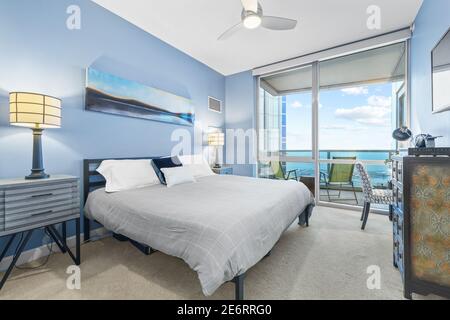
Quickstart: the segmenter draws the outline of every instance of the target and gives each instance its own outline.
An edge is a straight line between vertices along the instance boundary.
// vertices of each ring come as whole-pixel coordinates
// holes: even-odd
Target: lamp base
[[[45,179],[51,177],[45,173],[43,164],[42,147],[41,139],[43,131],[43,128],[32,128],[33,134],[33,158],[32,165],[31,174],[25,177],[25,179],[30,180]]]
[[[221,165],[217,163],[215,164],[214,164],[213,168],[218,169],[222,168],[221,167]]]
[[[32,173],[24,178],[27,180],[31,180],[46,179],[50,177],[50,175],[45,173],[42,169],[42,171],[33,171],[32,169]]]

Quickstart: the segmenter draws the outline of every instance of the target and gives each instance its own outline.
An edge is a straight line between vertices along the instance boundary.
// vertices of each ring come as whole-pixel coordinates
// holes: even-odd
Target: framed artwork
[[[89,67],[86,72],[86,89],[85,110],[143,119],[169,123],[180,125],[193,126],[195,118],[194,109],[191,100],[174,94],[115,76]]]

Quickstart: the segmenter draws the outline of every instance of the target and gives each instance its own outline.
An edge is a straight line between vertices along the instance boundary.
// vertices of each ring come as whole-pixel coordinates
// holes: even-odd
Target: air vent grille
[[[219,100],[212,97],[208,97],[208,106],[209,110],[217,112],[221,112],[222,110],[222,102]]]

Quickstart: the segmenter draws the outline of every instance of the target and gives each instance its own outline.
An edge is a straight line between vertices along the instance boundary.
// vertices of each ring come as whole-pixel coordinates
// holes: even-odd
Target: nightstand
[[[311,176],[300,176],[299,181],[305,184],[309,190],[310,190],[314,197],[315,195],[315,177]]]
[[[229,166],[225,166],[218,168],[214,168],[213,166],[212,170],[213,172],[220,175],[232,175],[233,173],[233,168]]]
[[[79,182],[77,177],[56,175],[46,179],[35,180],[15,179],[0,179],[0,238],[9,237],[4,248],[0,254],[0,263],[4,258],[16,237],[20,235],[20,240],[11,263],[0,281],[0,289],[2,288],[29,240],[34,230],[44,228],[63,253],[68,253],[76,265],[80,265],[80,207]],[[66,221],[76,220],[76,251],[75,256],[66,245]],[[62,224],[62,235],[55,229],[55,224]]]

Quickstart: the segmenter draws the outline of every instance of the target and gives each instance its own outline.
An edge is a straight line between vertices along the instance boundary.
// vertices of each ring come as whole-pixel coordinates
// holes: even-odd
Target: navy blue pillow
[[[178,167],[182,166],[181,162],[177,156],[172,156],[174,157],[167,157],[154,159],[152,160],[152,164],[157,174],[159,179],[162,184],[166,185],[166,183],[164,175],[161,169],[164,168]]]

